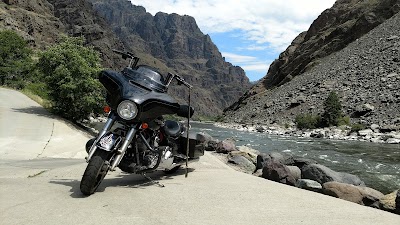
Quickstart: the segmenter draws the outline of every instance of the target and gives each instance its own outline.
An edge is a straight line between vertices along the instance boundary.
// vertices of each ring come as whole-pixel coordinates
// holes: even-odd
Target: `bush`
[[[0,31],[0,85],[5,85],[20,89],[24,88],[25,85],[25,81],[29,74],[29,71],[32,69],[31,50],[28,46],[26,41],[16,33],[10,30]]]
[[[340,117],[338,121],[338,126],[346,125],[350,125],[351,124],[350,119],[350,117],[348,116],[342,116],[344,117]]]
[[[342,119],[342,113],[341,111],[342,107],[336,92],[331,92],[326,100],[325,99],[324,106],[324,112],[322,116],[322,122],[324,126],[337,126],[339,123],[341,117]]]
[[[351,127],[351,132],[357,132],[361,130],[363,130],[367,127],[363,124],[358,124],[358,123],[356,124],[352,124]]]
[[[321,117],[317,115],[318,116],[315,116],[311,114],[301,114],[297,116],[296,115],[295,122],[297,124],[297,128],[302,129],[314,129],[318,127],[320,127],[321,121]]]
[[[37,66],[44,77],[44,81],[47,85],[48,95],[53,103],[53,111],[62,116],[68,119],[79,121],[86,118],[91,112],[100,112],[104,104],[103,91],[101,84],[97,80],[98,74],[101,69],[100,64],[100,59],[97,52],[94,49],[84,46],[84,38],[80,38],[64,37],[60,43],[49,48],[40,54]]]

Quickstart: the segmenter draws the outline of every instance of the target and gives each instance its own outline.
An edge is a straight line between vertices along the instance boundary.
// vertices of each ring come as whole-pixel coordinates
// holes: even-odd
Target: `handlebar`
[[[131,66],[136,67],[137,64],[139,60],[139,57],[135,56],[133,53],[129,52],[124,52],[119,50],[113,49],[112,50],[113,52],[118,54],[122,56],[123,59],[128,59],[129,57],[130,61],[129,66],[131,68],[133,67]]]
[[[180,76],[176,74],[168,73],[168,75],[166,85],[168,87],[174,78],[175,79],[178,81],[178,84],[182,84],[189,88],[190,90],[193,86],[186,82],[183,77]]]

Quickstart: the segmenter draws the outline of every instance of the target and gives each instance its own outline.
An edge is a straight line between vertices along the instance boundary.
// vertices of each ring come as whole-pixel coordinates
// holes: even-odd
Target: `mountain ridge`
[[[104,66],[118,70],[128,63],[122,60],[112,52],[114,48],[133,52],[141,58],[140,63],[149,65],[158,68],[164,75],[168,72],[178,73],[194,86],[192,97],[192,103],[196,109],[196,115],[215,116],[222,113],[223,109],[230,105],[250,87],[250,83],[242,68],[234,66],[225,60],[209,36],[202,33],[199,29],[193,17],[174,14],[159,13],[154,17],[142,7],[132,5],[129,1],[61,0],[1,0],[0,5],[0,29],[10,29],[15,30],[36,48],[43,49],[48,45],[57,42],[62,34],[66,34],[70,36],[84,36],[88,44],[100,52]],[[186,100],[187,91],[182,87],[175,87],[169,92],[181,102]],[[109,20],[113,14],[115,20]],[[105,9],[99,11],[100,5]]]
[[[400,130],[400,95],[398,91],[400,87],[400,26],[400,12],[386,20],[364,35],[349,44],[344,48],[320,59],[318,63],[308,69],[303,74],[293,77],[290,81],[271,89],[253,93],[229,108],[225,112],[225,121],[246,124],[270,124],[274,123],[292,125],[296,116],[300,114],[321,114],[323,110],[323,102],[331,91],[337,92],[341,100],[343,114],[350,116],[351,122],[363,124],[369,127],[378,127],[382,130]]]

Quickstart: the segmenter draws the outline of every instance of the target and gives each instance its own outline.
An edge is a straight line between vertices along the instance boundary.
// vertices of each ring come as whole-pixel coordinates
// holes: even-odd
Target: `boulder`
[[[219,141],[211,140],[205,143],[205,150],[208,151],[216,151],[217,149],[217,145]]]
[[[390,138],[385,141],[389,144],[400,144],[400,139],[392,138]]]
[[[259,126],[255,128],[256,131],[260,133],[261,133],[265,132],[265,128],[261,126]]]
[[[316,192],[322,192],[322,185],[316,181],[308,179],[298,179],[296,182],[295,186],[299,188],[308,190]]]
[[[253,175],[258,177],[262,177],[262,169],[257,169],[253,174]]]
[[[301,171],[302,173],[302,178],[305,179],[309,179],[314,180],[320,183],[321,184],[332,181],[336,181],[342,183],[352,184],[358,186],[365,186],[364,182],[358,177],[355,175],[350,174],[346,173],[333,171],[333,170],[325,166],[318,164],[310,164],[310,165],[303,166]]]
[[[256,163],[257,169],[261,169],[264,167],[267,160],[272,159],[281,163],[285,165],[294,165],[294,159],[293,157],[289,155],[285,155],[278,152],[271,152],[269,153],[260,153],[257,157]]]
[[[360,136],[364,136],[371,135],[375,132],[374,131],[370,129],[366,129],[358,131],[358,135]]]
[[[363,104],[356,106],[355,110],[353,114],[354,117],[359,117],[364,116],[371,112],[375,110],[375,107],[373,105],[366,103],[368,104]]]
[[[257,162],[257,156],[261,153],[257,150],[253,149],[246,146],[237,146],[238,150],[244,154],[244,156],[256,164]]]
[[[399,190],[397,190],[380,198],[379,203],[380,209],[381,209],[395,213],[400,214],[400,197]]]
[[[227,158],[228,156],[228,160],[229,159],[235,156],[242,156],[249,160],[250,161],[254,164],[256,164],[256,155],[252,155],[246,152],[240,151],[231,151],[230,153],[229,151]]]
[[[232,139],[226,139],[217,143],[216,152],[219,153],[224,153],[224,154],[228,153],[232,151],[237,151],[237,149],[235,145],[235,141]]]
[[[292,161],[294,161],[293,165],[299,167],[301,170],[304,166],[312,164],[316,164],[316,161],[315,160],[299,157],[298,158],[294,158],[294,160]]]
[[[289,170],[291,174],[295,179],[297,181],[299,179],[301,179],[301,170],[296,166],[287,166],[287,167]]]
[[[253,162],[252,162],[245,157],[241,155],[237,155],[229,156],[228,154],[228,163],[231,163],[236,165],[243,171],[247,173],[251,173],[255,172],[256,168],[256,167]]]
[[[361,205],[372,206],[378,202],[384,195],[380,192],[371,188],[367,187],[354,186],[354,185],[336,182],[328,182],[323,184],[323,190],[322,190],[324,194],[339,198],[345,200],[353,202]]]
[[[269,180],[275,181],[281,183],[290,185],[294,186],[296,181],[291,172],[289,168],[285,165],[276,160],[272,159],[268,159],[265,164],[262,171],[262,177]]]

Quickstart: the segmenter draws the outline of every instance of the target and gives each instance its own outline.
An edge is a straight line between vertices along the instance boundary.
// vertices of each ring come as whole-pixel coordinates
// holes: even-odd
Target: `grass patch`
[[[21,92],[31,99],[36,102],[40,105],[46,109],[51,109],[52,105],[51,101],[42,97],[35,93],[36,92],[32,90],[27,87],[21,91]]]

